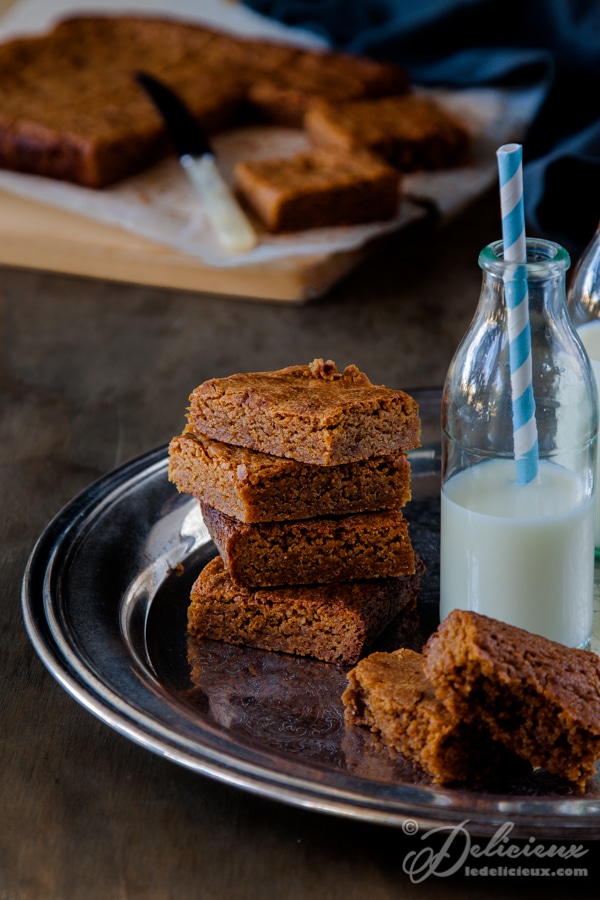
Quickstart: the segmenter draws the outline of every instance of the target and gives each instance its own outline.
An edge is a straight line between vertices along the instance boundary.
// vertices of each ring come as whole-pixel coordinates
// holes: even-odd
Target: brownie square
[[[596,762],[600,755],[600,658],[590,651],[569,648],[554,641],[472,611],[454,609],[429,639],[424,650],[425,672],[434,684],[436,695],[452,715],[469,722],[481,720],[495,738],[533,765],[568,779],[581,790],[594,771]]]
[[[415,94],[407,94],[401,96],[352,101],[333,104],[324,102],[313,103],[307,111],[305,126],[315,144],[348,152],[369,151],[403,172],[448,168],[467,164],[470,160],[471,137],[465,125],[433,99]]]
[[[308,366],[293,366],[271,372],[243,373],[206,381],[195,389],[190,396],[188,419],[191,430],[230,444],[315,465],[334,465],[407,451],[420,446],[420,424],[417,402],[406,392],[372,384],[365,374],[352,365],[340,373],[332,361],[318,359]]]
[[[235,168],[236,187],[246,204],[257,216],[270,232],[292,232],[315,228],[346,226],[392,218],[398,211],[400,200],[399,190],[400,182],[399,174],[391,167],[366,153],[351,153],[330,148],[304,152],[288,157],[238,162]]]
[[[188,631],[197,639],[205,638],[267,650],[312,657],[328,662],[354,664],[363,652],[393,619],[402,612],[414,609],[424,566],[419,560],[414,574],[396,578],[357,581],[349,584],[335,584],[247,589],[233,583],[221,559],[217,556],[204,568],[193,585],[188,613]]]
[[[171,440],[169,447],[169,478],[181,492],[187,493],[244,523],[276,521],[355,513],[402,507],[410,500],[410,464],[405,454],[372,458],[330,467],[310,465],[228,444],[187,431]]]

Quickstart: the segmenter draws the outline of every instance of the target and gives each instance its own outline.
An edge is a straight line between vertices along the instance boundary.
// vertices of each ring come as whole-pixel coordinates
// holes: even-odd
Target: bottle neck
[[[569,255],[564,248],[553,242],[540,239],[527,239],[527,261],[523,264],[505,261],[503,255],[503,242],[499,241],[485,247],[479,255],[479,264],[483,273],[483,287],[481,301],[486,307],[510,307],[516,295],[518,299],[525,297],[530,315],[544,314],[561,318],[566,313],[566,274],[570,261]]]

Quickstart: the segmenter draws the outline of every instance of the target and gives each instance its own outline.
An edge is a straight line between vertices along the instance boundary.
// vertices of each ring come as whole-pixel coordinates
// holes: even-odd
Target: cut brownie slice
[[[492,735],[533,765],[565,778],[581,788],[593,773],[596,760],[600,757],[600,658],[593,652],[571,648],[524,630],[477,613],[458,609],[452,611],[429,639],[424,650],[426,672],[434,684],[437,696],[452,714],[466,721],[482,720],[488,727]]]
[[[410,499],[410,463],[404,454],[373,458],[331,467],[307,465],[294,460],[265,454],[213,440],[188,430],[173,438],[169,446],[169,478],[181,492],[188,493],[244,523],[299,519],[403,507]]]
[[[344,226],[392,218],[398,211],[400,199],[399,189],[400,175],[395,169],[367,153],[350,153],[333,149],[317,149],[286,157],[238,162],[235,168],[236,185],[245,202],[270,232],[291,232],[316,228]]]
[[[419,446],[421,425],[416,401],[407,393],[372,384],[364,373],[350,365],[340,374],[334,362],[318,359],[308,366],[293,366],[277,371],[234,375],[204,382],[191,393],[188,420],[193,431],[227,443],[312,464],[332,465],[407,451]]]
[[[424,672],[422,655],[409,649],[400,649],[390,653],[375,652],[359,662],[355,669],[348,673],[348,685],[342,697],[347,724],[365,726],[381,736],[390,749],[414,761],[437,783],[487,781],[499,771],[518,771],[524,769],[521,761],[492,738],[486,729],[475,724],[467,724],[459,717],[450,713],[436,697],[431,683]]]
[[[415,557],[408,531],[408,524],[399,510],[393,510],[342,516],[265,523],[245,524],[201,502],[202,515],[208,530],[234,582],[250,588],[268,586],[337,582],[415,574]]]
[[[268,650],[315,657],[327,662],[355,664],[364,650],[402,610],[414,608],[424,567],[419,559],[416,573],[405,577],[358,581],[348,584],[333,584],[289,587],[251,591],[235,586],[218,556],[204,568],[192,587],[188,618],[188,631],[197,639],[206,638]]]
[[[305,126],[316,145],[333,147],[350,152],[369,150],[403,172],[448,168],[465,164],[470,161],[471,136],[464,124],[431,98],[413,94],[407,94],[402,96],[353,101],[342,103],[315,102],[310,106],[305,119]]]

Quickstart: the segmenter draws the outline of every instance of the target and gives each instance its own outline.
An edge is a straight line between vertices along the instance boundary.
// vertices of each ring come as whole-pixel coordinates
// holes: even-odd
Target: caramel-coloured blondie
[[[228,571],[235,583],[251,588],[269,586],[337,582],[415,574],[415,557],[408,531],[408,523],[398,509],[335,517],[326,517],[278,522],[244,524],[201,502],[202,515],[210,535],[216,545]]]
[[[342,697],[347,724],[365,726],[381,736],[389,748],[413,761],[437,783],[486,781],[499,771],[519,771],[524,769],[523,763],[501,744],[493,740],[485,727],[464,722],[461,717],[450,713],[436,697],[433,688],[424,671],[422,655],[409,649],[399,649],[391,653],[375,652],[363,659],[348,674],[348,685]]]
[[[310,365],[291,366],[277,371],[241,374],[208,380],[191,393],[188,420],[193,431],[223,442],[311,464],[332,465],[408,451],[419,446],[421,425],[417,402],[406,392],[372,384],[365,374],[352,365],[340,373],[332,361],[317,359]]]
[[[352,153],[342,150],[326,148],[302,152],[289,157],[272,158],[238,162],[235,168],[236,185],[247,206],[254,212],[270,232],[294,232],[309,229],[345,226],[392,218],[398,212],[400,201],[400,176],[396,170],[375,157],[363,152]]]
[[[326,99],[330,102],[339,102],[355,98],[403,93],[408,90],[409,80],[406,71],[397,65],[381,63],[364,57],[330,51],[304,50],[297,53],[294,59],[277,70],[277,77],[255,80],[249,88],[249,101],[269,121],[282,125],[301,128],[306,113],[313,101],[318,98]]]
[[[171,440],[169,447],[169,478],[181,492],[187,493],[244,523],[301,519],[319,516],[338,515],[402,507],[410,500],[410,464],[405,454],[373,458],[329,467],[303,464],[291,459],[273,456],[224,443],[187,430]]]
[[[206,565],[192,587],[188,618],[188,632],[198,639],[207,638],[267,650],[314,657],[323,661],[353,665],[365,649],[402,610],[414,609],[424,565],[418,560],[415,574],[402,577],[359,581],[348,584],[332,584],[259,589],[251,591],[234,584],[218,556]]]
[[[230,125],[238,115],[246,94],[246,82],[222,63],[198,65],[213,34],[207,29],[182,23],[125,16],[81,16],[61,21],[46,35],[16,39],[0,45],[0,167],[66,180],[98,189],[146,167],[168,153],[169,145],[161,118],[133,76],[139,68],[167,81],[181,96],[204,129],[210,133]]]
[[[449,168],[465,164],[470,161],[471,136],[464,123],[431,98],[415,94],[407,94],[399,96],[334,103],[322,101],[311,103],[305,118],[305,126],[315,144],[348,152],[370,151],[403,172]]]
[[[533,765],[565,778],[581,789],[592,774],[600,754],[600,658],[591,651],[573,649],[538,635],[474,612],[455,609],[445,618],[424,647],[425,671],[435,687],[436,695],[452,715],[471,723],[481,719],[493,736]]]

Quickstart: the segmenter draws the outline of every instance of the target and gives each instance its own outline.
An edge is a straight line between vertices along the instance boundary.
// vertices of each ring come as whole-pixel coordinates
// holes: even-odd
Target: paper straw
[[[522,147],[518,144],[505,144],[497,150],[500,190],[504,260],[512,263],[523,264],[510,267],[504,277],[508,324],[514,446],[518,483],[530,483],[538,474],[538,440],[532,379],[531,338],[529,319],[529,305],[526,260],[526,245],[523,194],[522,159]]]

